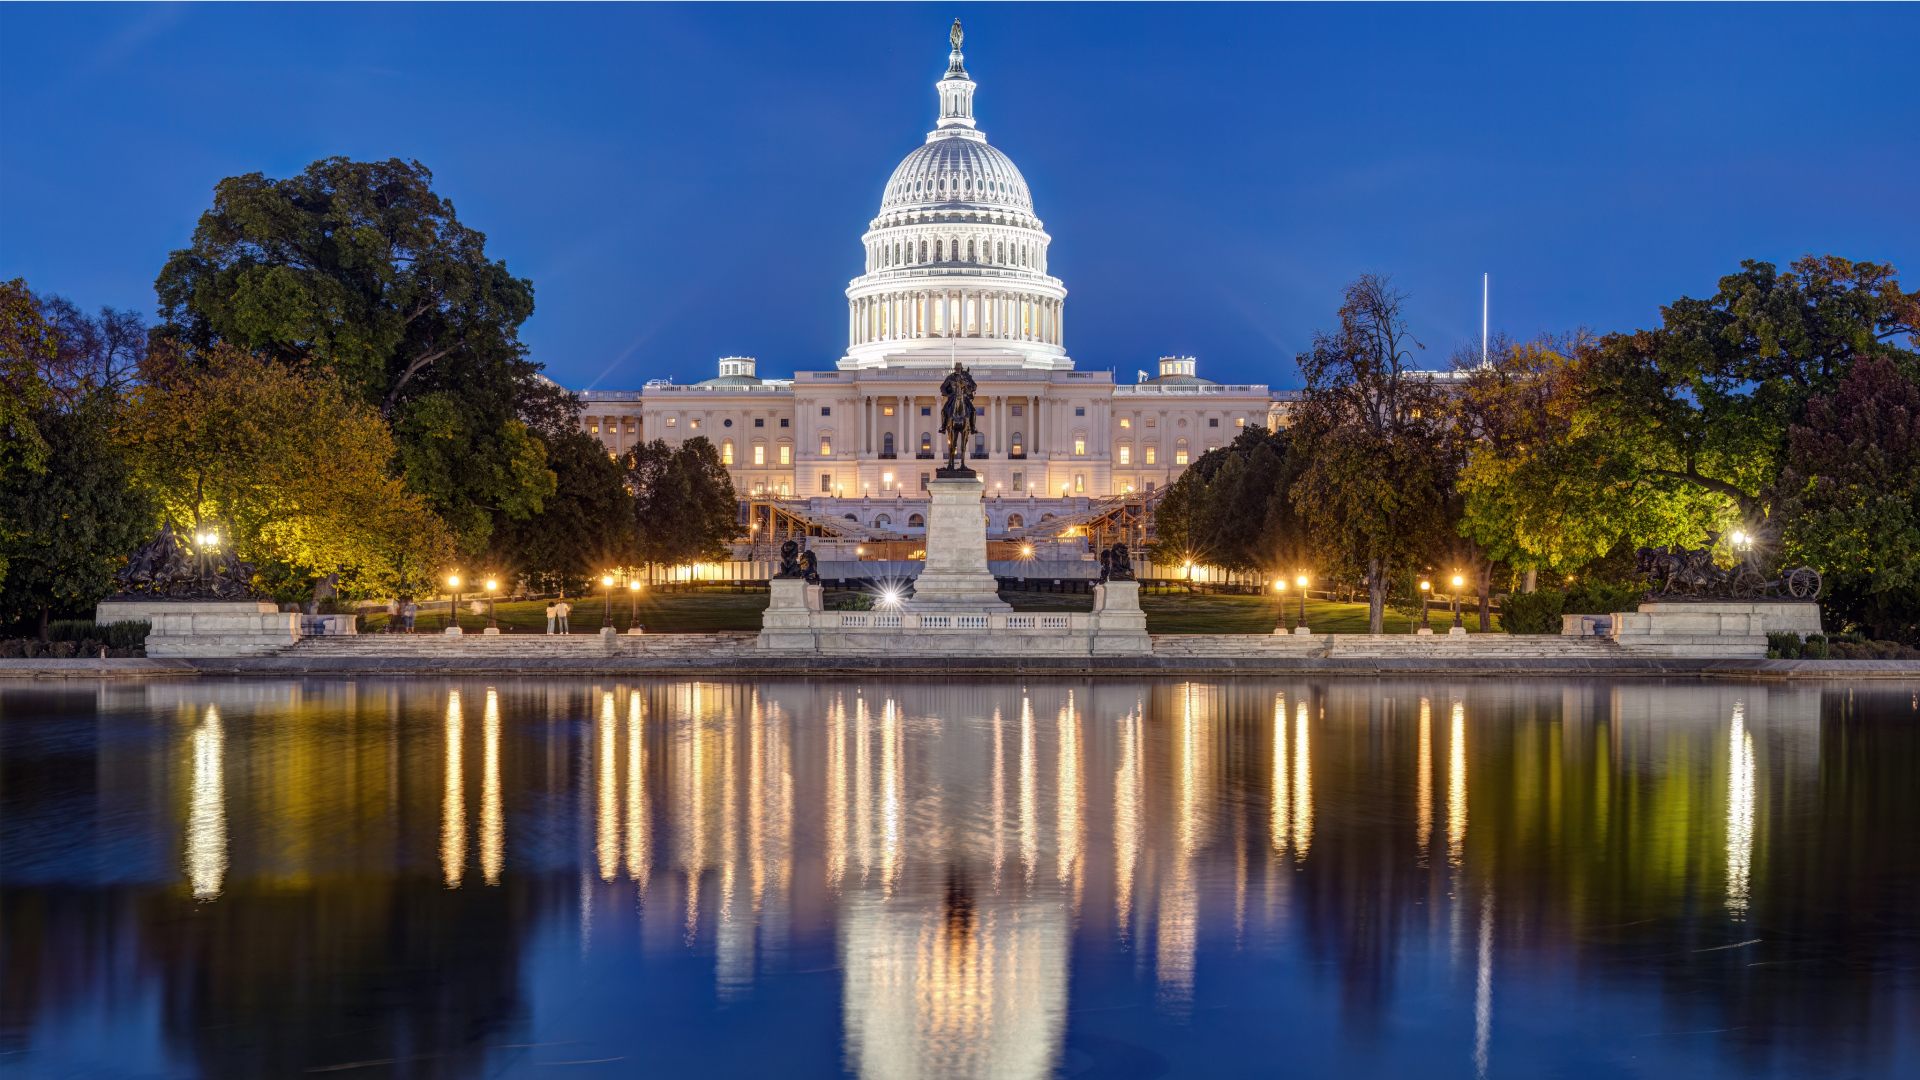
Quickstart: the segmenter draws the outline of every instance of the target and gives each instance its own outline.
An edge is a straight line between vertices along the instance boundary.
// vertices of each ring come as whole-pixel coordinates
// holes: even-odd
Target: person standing
[[[570,634],[569,616],[571,608],[563,597],[554,607],[558,625],[558,632],[563,635]]]
[[[386,607],[388,618],[385,632],[394,633],[399,631],[400,615],[400,601],[396,596],[388,600]]]
[[[413,633],[418,612],[418,604],[409,596],[401,607],[407,633]]]
[[[556,618],[556,605],[550,601],[546,606],[545,610],[546,620],[546,634],[551,635],[555,634]]]

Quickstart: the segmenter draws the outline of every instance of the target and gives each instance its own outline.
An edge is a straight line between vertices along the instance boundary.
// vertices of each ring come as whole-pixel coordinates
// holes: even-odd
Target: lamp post
[[[1453,625],[1449,635],[1465,635],[1466,631],[1461,620],[1459,601],[1459,589],[1465,584],[1462,576],[1456,574],[1452,579],[1453,592],[1451,599],[1453,614]]]
[[[642,632],[637,622],[637,596],[641,586],[639,580],[630,578],[628,585],[630,596],[630,604],[629,635],[636,635]]]
[[[498,586],[496,579],[489,578],[484,584],[488,595],[488,623],[485,633],[495,635],[499,633],[496,615],[494,593]]]
[[[455,573],[447,578],[451,596],[449,625],[445,631],[449,634],[462,634],[458,619],[459,586],[461,578]]]
[[[1284,623],[1285,598],[1284,593],[1287,584],[1284,579],[1274,581],[1274,588],[1276,592],[1277,603],[1276,608],[1276,625],[1275,634],[1286,634],[1287,630]]]
[[[610,631],[613,625],[611,621],[610,608],[610,591],[613,584],[613,579],[611,575],[603,575],[601,582],[603,586],[603,631]]]
[[[1310,635],[1311,631],[1308,626],[1306,612],[1306,604],[1309,579],[1304,573],[1297,577],[1296,582],[1300,589],[1300,617],[1294,632],[1297,635]]]
[[[1420,625],[1417,633],[1429,635],[1432,633],[1429,622],[1428,612],[1431,593],[1431,581],[1423,580],[1419,583],[1422,599],[1422,612]]]

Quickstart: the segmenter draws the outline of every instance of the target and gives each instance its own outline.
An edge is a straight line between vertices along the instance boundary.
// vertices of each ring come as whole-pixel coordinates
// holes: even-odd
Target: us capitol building
[[[978,429],[967,463],[985,479],[990,533],[1002,533],[1096,499],[1161,490],[1207,450],[1228,443],[1247,425],[1281,426],[1290,395],[1272,395],[1267,385],[1224,385],[1199,377],[1193,358],[1162,358],[1157,375],[1121,385],[1106,371],[1077,371],[1065,348],[1065,284],[1048,273],[1050,241],[1020,170],[975,126],[973,81],[964,68],[957,21],[949,67],[938,82],[939,124],[891,173],[879,209],[862,238],[866,267],[847,287],[848,348],[831,371],[797,371],[791,380],[761,378],[751,357],[722,358],[717,377],[687,386],[652,380],[640,391],[584,391],[583,425],[617,456],[643,440],[706,437],[718,448],[740,496],[802,500],[809,512],[911,537],[924,525],[915,508],[945,449],[939,428],[938,386],[957,360],[977,379]]]

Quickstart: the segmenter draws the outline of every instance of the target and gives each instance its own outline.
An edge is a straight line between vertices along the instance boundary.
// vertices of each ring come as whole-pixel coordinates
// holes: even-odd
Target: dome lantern
[[[939,129],[975,127],[972,99],[976,86],[965,70],[960,47],[963,37],[960,21],[956,18],[950,34],[951,48],[949,70],[936,85],[940,95],[940,108]]]

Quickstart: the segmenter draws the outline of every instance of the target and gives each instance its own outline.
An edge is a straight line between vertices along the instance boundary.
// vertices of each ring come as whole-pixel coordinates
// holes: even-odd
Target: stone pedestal
[[[1146,629],[1146,620],[1138,601],[1139,587],[1137,581],[1109,581],[1095,586],[1093,606],[1094,625],[1091,652],[1095,655],[1143,655],[1152,653],[1152,643]]]
[[[1822,632],[1818,604],[1807,602],[1737,601],[1657,601],[1640,604],[1638,612],[1613,614],[1611,637],[1622,645],[1673,656],[1763,658],[1767,647],[1766,634],[1791,632],[1803,635]]]
[[[292,646],[301,639],[299,613],[280,613],[274,604],[265,602],[199,601],[156,602],[148,616],[154,624],[145,643],[148,658],[202,658],[267,655]]]
[[[107,625],[125,621],[149,621],[157,626],[159,616],[168,614],[229,615],[278,614],[278,605],[267,601],[189,600],[174,600],[155,598],[112,596],[100,601],[96,607],[95,625]]]
[[[997,581],[987,565],[985,541],[984,481],[976,477],[940,477],[929,481],[931,504],[928,511],[925,567],[914,581],[914,595],[907,608],[915,613],[1002,614],[1012,611],[1011,606],[998,598]]]
[[[758,643],[759,649],[812,650],[817,648],[817,636],[813,627],[813,615],[823,608],[823,587],[818,585],[809,585],[801,578],[775,578],[770,581],[770,602],[763,615],[763,623]]]

